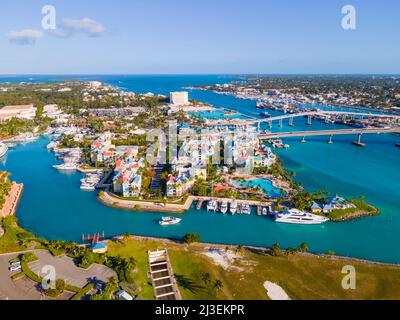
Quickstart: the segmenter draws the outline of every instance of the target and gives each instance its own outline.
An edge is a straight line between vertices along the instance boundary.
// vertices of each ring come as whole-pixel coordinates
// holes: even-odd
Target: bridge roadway
[[[365,134],[396,133],[400,134],[400,127],[393,128],[375,128],[353,129],[349,129],[327,130],[303,131],[285,132],[279,132],[264,134],[259,134],[259,139],[263,140],[272,139],[294,137],[321,136],[347,135],[356,134],[360,135]]]
[[[359,116],[366,117],[383,118],[387,118],[394,119],[400,121],[400,116],[384,114],[363,113],[357,112],[328,111],[324,111],[320,110],[321,111],[312,111],[299,113],[287,114],[280,116],[273,117],[260,119],[244,120],[223,120],[225,121],[217,120],[209,120],[206,124],[213,125],[253,125],[268,122],[278,121],[286,119],[290,119],[300,117],[325,116],[339,115],[348,116]]]

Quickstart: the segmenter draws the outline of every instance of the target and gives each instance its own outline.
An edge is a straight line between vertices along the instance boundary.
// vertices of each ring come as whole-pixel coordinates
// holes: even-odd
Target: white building
[[[189,96],[188,92],[171,92],[170,95],[170,101],[172,105],[179,106],[188,105],[189,103]]]
[[[24,119],[34,119],[36,115],[36,112],[37,108],[32,105],[17,105],[13,106],[6,106],[0,109],[0,121],[6,121],[11,119],[15,117],[17,118]]]

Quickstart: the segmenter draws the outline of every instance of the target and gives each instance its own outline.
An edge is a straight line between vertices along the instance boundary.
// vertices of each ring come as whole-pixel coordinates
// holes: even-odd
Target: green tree
[[[214,291],[218,293],[219,292],[223,289],[223,284],[221,280],[217,280],[214,282],[213,289]]]
[[[299,247],[299,250],[304,253],[308,252],[309,250],[309,248],[306,243],[301,243]]]
[[[275,256],[279,256],[281,253],[281,246],[280,248],[279,244],[273,244],[271,248],[272,255]]]
[[[188,233],[183,237],[183,241],[188,244],[196,243],[200,242],[201,239],[200,234],[196,233]]]
[[[211,281],[211,277],[210,273],[206,272],[208,273],[203,273],[201,277],[201,279],[204,283],[207,286]]]

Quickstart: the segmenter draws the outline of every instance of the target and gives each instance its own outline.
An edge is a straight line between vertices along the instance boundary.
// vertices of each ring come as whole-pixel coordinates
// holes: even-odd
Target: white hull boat
[[[325,217],[301,211],[297,209],[289,209],[288,211],[280,213],[275,214],[275,222],[281,223],[294,224],[298,224],[315,225],[322,224],[328,221],[329,221],[329,219]]]
[[[161,221],[159,221],[159,224],[162,226],[166,226],[178,224],[183,220],[175,217],[163,217]]]

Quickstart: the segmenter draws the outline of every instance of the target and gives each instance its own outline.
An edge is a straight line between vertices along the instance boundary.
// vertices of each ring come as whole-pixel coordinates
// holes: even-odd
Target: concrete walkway
[[[189,196],[184,204],[179,204],[167,203],[167,204],[152,202],[125,200],[118,198],[107,192],[103,192],[101,196],[98,197],[99,201],[106,205],[122,209],[133,210],[137,210],[134,208],[138,207],[138,211],[162,212],[169,213],[184,213],[188,211],[191,207],[194,201],[208,201],[212,199],[220,202],[225,201],[229,202],[233,199],[211,197]],[[242,204],[247,204],[251,206],[271,207],[272,203],[268,202],[245,200],[237,200],[237,203]]]

